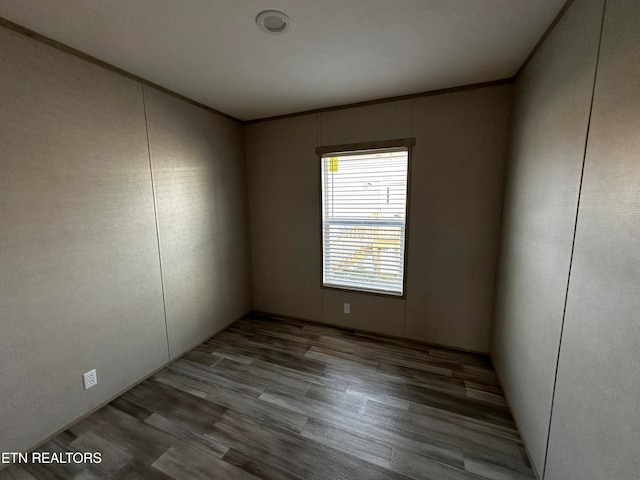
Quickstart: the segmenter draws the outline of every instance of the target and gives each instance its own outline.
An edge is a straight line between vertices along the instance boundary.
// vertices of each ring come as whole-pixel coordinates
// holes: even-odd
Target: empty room
[[[0,0],[0,479],[191,479],[640,480],[640,2],[636,0]]]

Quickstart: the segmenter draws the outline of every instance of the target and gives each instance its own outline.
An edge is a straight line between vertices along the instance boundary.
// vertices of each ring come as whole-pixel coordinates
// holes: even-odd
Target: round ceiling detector
[[[266,33],[275,34],[281,34],[285,32],[289,29],[291,20],[288,16],[281,12],[273,10],[268,10],[260,13],[256,18],[256,22],[259,28]]]

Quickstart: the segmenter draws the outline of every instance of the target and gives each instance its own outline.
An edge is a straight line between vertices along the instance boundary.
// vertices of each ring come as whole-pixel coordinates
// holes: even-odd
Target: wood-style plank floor
[[[14,465],[0,472],[0,478],[51,479],[307,479],[422,479],[445,480],[470,479],[534,479],[517,430],[504,401],[498,381],[487,357],[292,320],[279,320],[254,315],[241,320],[125,394],[40,447],[41,452],[102,452],[102,463],[81,465],[40,464]]]

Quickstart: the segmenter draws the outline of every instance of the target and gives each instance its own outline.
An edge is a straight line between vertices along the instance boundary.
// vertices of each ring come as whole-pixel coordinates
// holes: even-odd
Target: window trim
[[[319,232],[320,268],[320,289],[329,290],[358,294],[371,295],[405,300],[407,295],[407,282],[410,222],[411,184],[411,177],[413,148],[416,142],[415,137],[337,145],[321,146],[316,147],[316,152],[319,177],[318,185],[319,207],[318,221],[320,226]],[[323,263],[324,253],[323,248],[322,207],[323,203],[322,192],[322,159],[329,154],[341,155],[357,152],[367,152],[379,150],[390,150],[396,148],[407,148],[407,188],[405,234],[404,255],[403,262],[402,295],[382,291],[368,290],[364,288],[348,288],[340,286],[325,285],[323,281]]]

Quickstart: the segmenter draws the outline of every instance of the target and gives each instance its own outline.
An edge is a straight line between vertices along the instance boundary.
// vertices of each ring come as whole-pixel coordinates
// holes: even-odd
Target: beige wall
[[[318,131],[317,114],[249,125],[245,129],[249,200],[254,307],[259,310],[319,321],[322,309],[320,285],[321,284],[320,225],[317,220],[320,210],[319,196],[320,170],[315,153]]]
[[[142,86],[138,83],[0,27],[0,101],[3,113],[0,117],[0,289],[0,451],[18,451],[29,448],[169,361],[163,303],[163,296]],[[164,286],[171,328],[169,333],[173,356],[250,309],[247,242],[241,138],[239,128],[190,106],[147,90],[150,121],[158,138],[152,137],[159,215],[161,219],[163,263],[167,280]],[[207,247],[214,253],[207,277],[201,268],[186,272],[180,269],[198,262]],[[84,392],[81,373],[96,367],[99,384]],[[222,210],[234,205],[228,214],[215,213],[212,219],[202,206],[212,200]],[[209,291],[185,297],[182,290],[204,282]],[[184,133],[185,127],[193,128],[205,122],[196,140]],[[209,240],[224,229],[223,244],[214,247]],[[190,183],[170,171],[192,172]],[[178,211],[184,214],[179,222],[171,222],[171,215]],[[206,240],[202,248],[192,235]],[[215,166],[203,168],[208,159]],[[222,277],[228,284],[220,288]]]
[[[502,191],[503,171],[511,93],[510,84],[448,94],[332,111],[252,124],[246,126],[246,140],[255,309],[354,328],[413,338],[478,351],[488,351]],[[320,166],[315,147],[400,138],[416,136],[412,165],[407,297],[403,299],[321,289]],[[343,303],[351,303],[351,315],[343,314]]]
[[[145,87],[149,140],[157,205],[162,269],[165,291],[166,315],[171,359],[175,358],[251,310],[251,271],[247,214],[247,187],[242,132],[242,126],[236,122],[211,113],[153,89]]]
[[[640,470],[640,425],[636,402],[640,395],[640,339],[638,324],[640,305],[640,163],[637,156],[640,149],[640,82],[640,5],[634,0],[601,0],[576,0],[518,81],[510,165],[507,181],[497,312],[492,347],[494,363],[538,473],[547,480],[636,479]]]
[[[583,157],[587,132],[602,14],[603,0],[576,0],[561,20],[517,81],[510,157],[505,190],[505,200],[496,314],[492,344],[492,357],[514,415],[539,475],[543,472],[556,367],[570,263]]]
[[[503,193],[503,182],[511,101],[511,86],[467,91],[418,99],[414,102],[413,133],[417,139],[412,166],[411,215],[406,310],[406,336],[428,342],[484,352],[488,351],[493,310],[494,290]]]
[[[605,18],[580,203],[573,260],[551,428],[546,480],[603,479],[636,480],[640,475],[640,417],[638,407],[640,395],[640,78],[640,3],[635,0],[606,1]]]

